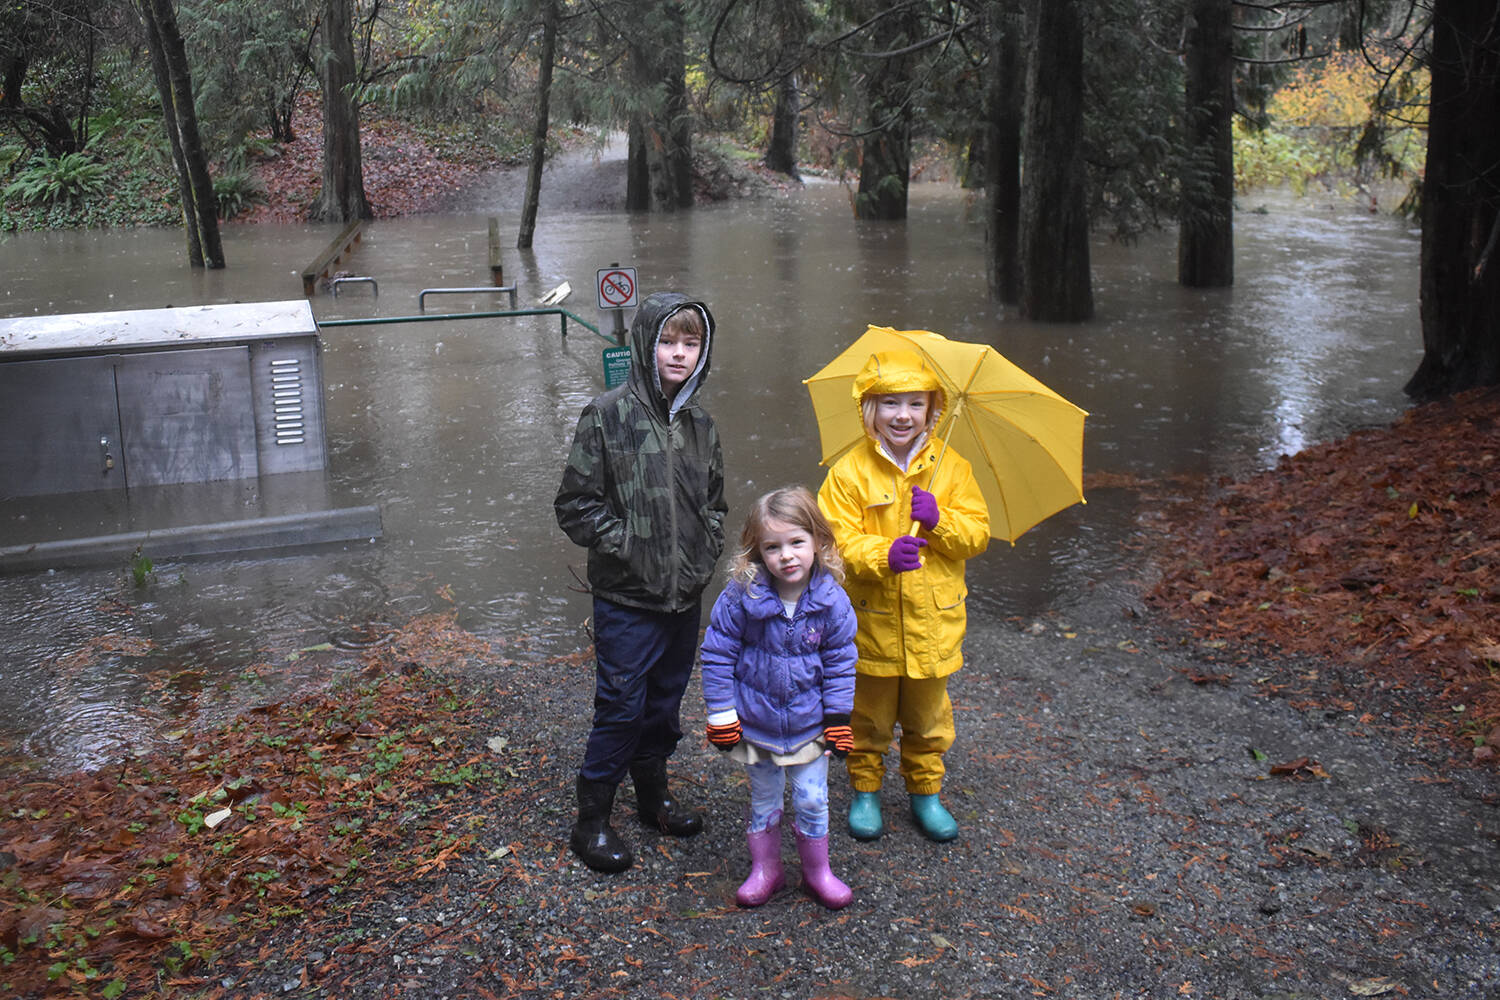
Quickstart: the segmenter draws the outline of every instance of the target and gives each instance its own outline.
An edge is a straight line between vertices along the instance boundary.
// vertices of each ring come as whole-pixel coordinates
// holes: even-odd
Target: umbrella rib
[[[984,436],[975,432],[973,436],[976,443],[981,452],[986,466],[994,471],[996,481],[1000,479],[999,466]],[[1009,499],[1004,488],[997,491],[1006,530],[1007,536],[1012,535]],[[1014,537],[1008,537],[1009,541],[1014,545]],[[992,512],[991,517],[992,523],[994,518]]]
[[[956,397],[944,422],[944,426],[950,428],[956,423],[960,410],[970,394],[970,389],[978,373],[988,350],[987,346],[984,351],[980,351],[963,386],[957,390]],[[935,478],[938,467],[947,448],[947,435],[939,433],[944,442],[943,448],[934,464],[933,473],[933,479],[929,479],[929,487]],[[928,358],[935,371],[940,370],[935,360]]]

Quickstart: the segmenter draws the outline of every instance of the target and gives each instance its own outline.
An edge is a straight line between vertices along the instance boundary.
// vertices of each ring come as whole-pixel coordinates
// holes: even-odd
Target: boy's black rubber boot
[[[643,822],[670,836],[689,837],[698,834],[703,828],[702,817],[689,812],[671,796],[667,786],[667,770],[665,758],[634,762],[630,769],[636,792],[639,816]]]
[[[570,835],[570,848],[591,869],[604,873],[618,873],[631,867],[634,859],[631,851],[615,832],[609,822],[616,786],[609,783],[590,781],[579,776],[577,784],[578,816]]]

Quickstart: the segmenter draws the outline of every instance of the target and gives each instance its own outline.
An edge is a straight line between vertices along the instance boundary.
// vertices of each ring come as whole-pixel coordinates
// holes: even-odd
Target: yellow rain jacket
[[[962,665],[962,642],[966,629],[965,560],[986,550],[990,538],[988,511],[968,460],[931,437],[913,452],[905,472],[869,437],[833,464],[818,494],[819,506],[831,523],[846,570],[845,588],[857,614],[858,672],[872,675],[938,679],[954,672]],[[918,357],[905,351],[877,354],[854,384],[856,407],[865,394],[937,390],[941,410],[942,392],[930,370],[900,362]],[[916,531],[929,544],[921,550],[923,567],[903,573],[892,572],[886,559],[895,537],[912,532],[911,497],[913,484],[934,493],[941,516],[935,531]]]

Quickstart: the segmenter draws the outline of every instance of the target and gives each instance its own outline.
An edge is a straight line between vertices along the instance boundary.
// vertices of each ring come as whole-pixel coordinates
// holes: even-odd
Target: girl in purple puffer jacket
[[[831,529],[810,492],[801,486],[776,489],[754,503],[730,569],[731,579],[713,607],[702,650],[702,677],[709,743],[746,764],[751,792],[747,842],[753,867],[736,894],[740,906],[759,906],[784,886],[780,824],[787,777],[791,778],[795,834],[805,887],[816,900],[832,910],[848,905],[852,891],[830,871],[828,856],[828,755],[844,756],[853,747],[849,719],[854,689],[856,616],[841,586],[843,567]]]

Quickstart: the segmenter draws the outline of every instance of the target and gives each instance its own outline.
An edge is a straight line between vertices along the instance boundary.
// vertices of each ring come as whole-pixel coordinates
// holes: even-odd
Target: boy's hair
[[[752,505],[741,534],[740,545],[729,566],[729,575],[749,587],[763,567],[759,546],[767,521],[776,520],[805,530],[812,537],[817,562],[840,583],[844,580],[844,566],[831,528],[810,491],[799,485],[780,487],[762,496]]]
[[[705,334],[705,328],[702,316],[697,308],[690,306],[683,306],[672,313],[662,322],[661,332],[671,332],[683,336],[691,335],[702,339]]]
[[[884,396],[896,394],[876,391],[865,394],[860,401],[864,428],[869,437],[878,440],[875,422],[879,399]],[[927,390],[928,406],[924,430],[930,433],[934,431],[941,416],[940,397],[936,391]]]

